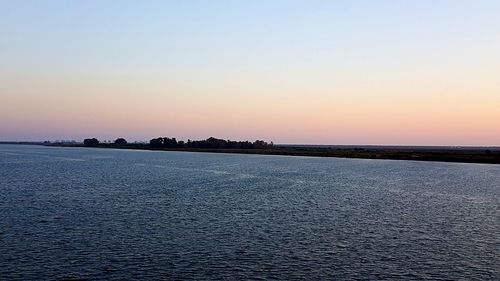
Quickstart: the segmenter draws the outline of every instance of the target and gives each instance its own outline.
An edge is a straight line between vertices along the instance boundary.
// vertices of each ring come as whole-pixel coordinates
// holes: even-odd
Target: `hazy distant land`
[[[299,156],[331,157],[374,159],[382,159],[405,160],[450,162],[477,163],[500,164],[500,147],[464,147],[442,146],[388,146],[366,145],[289,145],[268,143],[260,140],[254,142],[244,141],[233,141],[214,138],[198,141],[178,141],[174,138],[165,138],[161,137],[153,139],[148,143],[129,143],[121,137],[113,142],[100,142],[96,139],[86,139],[84,143],[72,142],[0,142],[0,143],[29,144],[64,147],[88,147],[169,151],[178,151],[224,153],[253,154]]]

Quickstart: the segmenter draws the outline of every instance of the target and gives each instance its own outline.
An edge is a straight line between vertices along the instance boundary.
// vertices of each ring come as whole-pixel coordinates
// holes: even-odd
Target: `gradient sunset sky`
[[[357,1],[267,0],[261,1],[33,1],[0,0],[0,140],[43,140],[124,137],[129,140],[147,140],[159,136],[172,136],[182,139],[200,139],[212,136],[233,139],[261,139],[280,143],[330,144],[467,145],[500,145],[500,1],[469,0]]]

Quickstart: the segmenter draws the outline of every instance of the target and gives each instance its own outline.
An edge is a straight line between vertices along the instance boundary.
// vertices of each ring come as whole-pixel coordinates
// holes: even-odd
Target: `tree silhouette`
[[[127,141],[123,138],[117,138],[114,142],[114,144],[119,145],[126,145],[127,143]]]
[[[95,138],[88,138],[90,139],[85,139],[84,141],[84,145],[86,146],[95,147],[99,145],[99,140]]]
[[[150,147],[155,148],[159,148],[163,147],[163,138],[159,137],[160,138],[155,138],[150,140]]]

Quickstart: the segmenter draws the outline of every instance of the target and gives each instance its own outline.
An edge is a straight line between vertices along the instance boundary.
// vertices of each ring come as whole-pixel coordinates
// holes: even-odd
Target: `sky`
[[[424,0],[402,1],[367,0],[323,1],[308,0],[200,1],[58,1],[0,0],[0,140],[80,140],[84,138],[146,140],[160,136],[171,136],[180,139],[202,139],[212,136],[226,139],[247,140],[263,139],[277,143],[304,144],[452,145],[500,146],[500,0]]]

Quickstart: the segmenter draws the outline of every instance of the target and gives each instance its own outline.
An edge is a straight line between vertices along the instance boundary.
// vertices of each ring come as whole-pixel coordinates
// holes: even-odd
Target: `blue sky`
[[[3,101],[0,125],[0,139],[80,138],[91,134],[102,137],[112,137],[117,134],[139,139],[166,134],[195,138],[215,134],[222,137],[245,138],[259,137],[280,142],[325,143],[443,144],[494,144],[500,141],[500,131],[485,129],[498,117],[491,106],[500,103],[498,88],[500,36],[500,1],[0,1],[0,97]],[[129,124],[115,116],[129,114],[148,124]],[[245,130],[238,127],[238,122],[256,124]],[[329,124],[335,124],[328,135],[321,129]],[[157,119],[172,121],[166,124],[152,125]],[[420,134],[404,131],[406,127],[416,128]],[[60,121],[75,117],[72,125]],[[393,124],[394,118],[400,118],[404,124]],[[94,116],[89,120],[79,117],[86,114]],[[370,130],[375,127],[380,134],[375,135]],[[430,114],[423,112],[428,104]],[[207,119],[196,115],[214,116]]]

